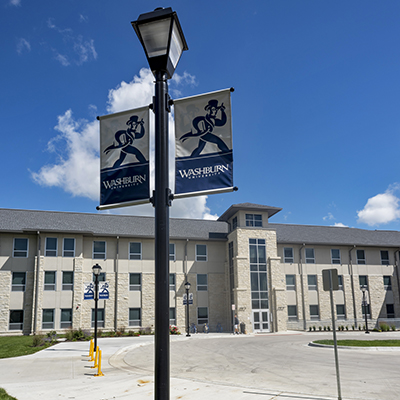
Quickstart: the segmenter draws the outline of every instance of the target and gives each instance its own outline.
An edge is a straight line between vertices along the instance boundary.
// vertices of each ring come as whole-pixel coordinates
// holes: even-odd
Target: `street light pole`
[[[189,318],[189,290],[191,286],[190,282],[187,281],[185,284],[186,294],[186,315],[186,329],[187,333],[186,336],[188,337],[192,336],[190,335]]]
[[[364,313],[365,319],[366,329],[365,333],[368,334],[370,333],[368,329],[367,309],[366,292],[366,287],[364,284],[361,289],[363,294],[363,301],[362,301],[364,309]]]
[[[92,270],[95,277],[95,293],[94,298],[95,302],[95,306],[94,327],[94,351],[97,352],[97,335],[98,315],[98,307],[99,287],[99,276],[101,269],[101,267],[97,264],[92,267]]]

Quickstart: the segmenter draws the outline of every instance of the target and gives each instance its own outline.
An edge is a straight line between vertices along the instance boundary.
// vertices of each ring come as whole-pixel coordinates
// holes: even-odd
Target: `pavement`
[[[332,333],[287,332],[261,335],[204,334],[171,336],[171,362],[170,399],[195,400],[207,398],[222,400],[327,400],[338,399],[333,349],[308,346],[309,342],[318,338],[332,338]],[[46,400],[71,399],[94,400],[129,399],[154,399],[154,336],[142,337],[98,338],[98,344],[102,352],[101,370],[104,376],[94,376],[98,371],[89,360],[89,342],[63,342],[32,355],[0,360],[0,386],[19,400]],[[339,361],[341,368],[341,391],[343,400],[394,400],[399,398],[400,384],[399,350],[391,347],[385,351],[352,349],[339,349]],[[400,332],[384,333],[372,333],[367,337],[361,332],[338,333],[338,339],[349,338],[375,339],[400,338]]]

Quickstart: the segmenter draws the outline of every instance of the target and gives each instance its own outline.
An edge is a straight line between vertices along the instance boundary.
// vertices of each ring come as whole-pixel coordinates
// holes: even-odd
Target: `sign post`
[[[323,287],[324,291],[329,291],[330,293],[331,312],[332,318],[332,323],[334,344],[334,348],[336,371],[337,380],[338,396],[338,400],[342,400],[341,393],[340,379],[339,368],[338,354],[337,345],[336,331],[334,309],[333,290],[339,290],[338,279],[338,273],[337,269],[328,269],[322,271],[323,283]]]

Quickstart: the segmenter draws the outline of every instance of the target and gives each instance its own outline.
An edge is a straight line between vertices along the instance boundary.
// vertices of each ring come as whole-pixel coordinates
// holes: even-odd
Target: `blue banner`
[[[233,166],[230,89],[222,91],[210,93],[194,97],[176,100],[174,101],[175,123],[176,155],[175,194],[180,194],[212,191],[225,190],[233,187]]]
[[[149,199],[149,112],[148,107],[137,109],[100,117],[100,186],[100,206],[113,205]]]

